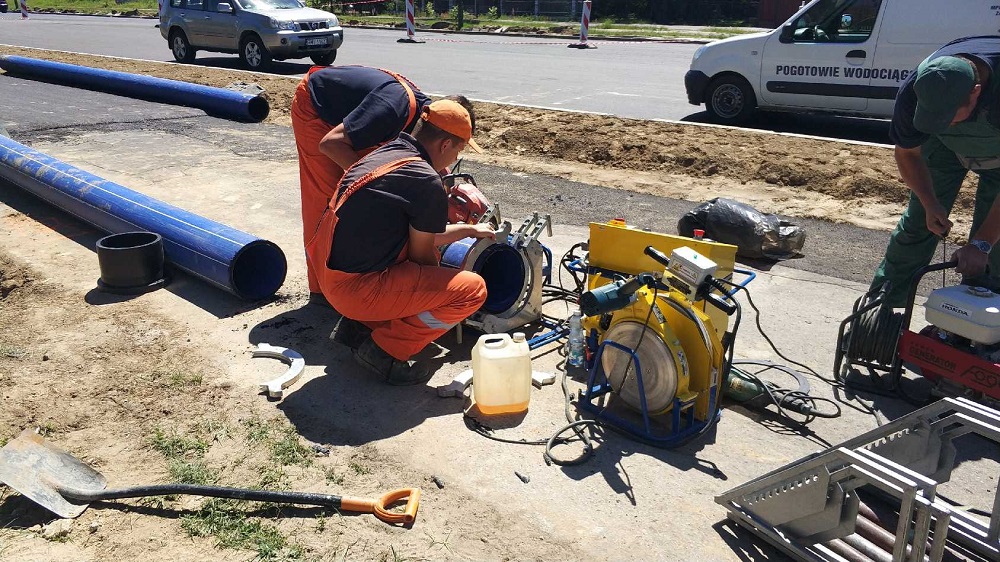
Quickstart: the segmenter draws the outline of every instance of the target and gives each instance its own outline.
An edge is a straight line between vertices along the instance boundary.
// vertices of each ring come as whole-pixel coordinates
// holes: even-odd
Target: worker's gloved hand
[[[929,231],[940,237],[945,236],[950,230],[953,224],[948,217],[948,213],[940,203],[936,202],[931,206],[925,209],[926,221],[926,225]]]
[[[487,238],[495,240],[496,234],[491,225],[487,223],[481,224],[469,225],[470,230],[468,235],[477,238]]]
[[[977,277],[985,272],[988,262],[988,254],[970,244],[966,244],[954,252],[951,259],[958,262],[955,270],[964,277]]]

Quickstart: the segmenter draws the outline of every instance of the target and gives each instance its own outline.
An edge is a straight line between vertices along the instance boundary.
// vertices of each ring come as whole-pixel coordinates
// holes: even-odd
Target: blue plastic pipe
[[[269,103],[265,97],[226,89],[143,75],[94,68],[12,55],[0,55],[0,67],[9,73],[77,87],[102,91],[118,95],[177,105],[199,108],[212,115],[242,121],[261,122],[269,115]]]
[[[271,296],[280,288],[286,276],[287,262],[282,250],[275,244],[152,198],[74,167],[0,135],[0,177],[105,232],[149,231],[162,235],[166,260],[173,265],[243,299],[256,300]]]

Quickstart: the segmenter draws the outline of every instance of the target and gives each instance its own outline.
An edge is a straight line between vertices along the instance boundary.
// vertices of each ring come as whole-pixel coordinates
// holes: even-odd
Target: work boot
[[[334,310],[334,308],[328,301],[323,293],[319,292],[310,292],[308,303],[310,305],[314,305],[324,307],[329,309]]]
[[[419,363],[408,361],[401,361],[391,356],[383,350],[369,337],[354,351],[354,358],[359,364],[384,377],[385,382],[391,385],[400,386],[420,384],[430,379],[432,374],[427,366]]]
[[[372,330],[362,323],[346,317],[342,316],[330,335],[330,340],[348,347],[355,351],[370,335]]]

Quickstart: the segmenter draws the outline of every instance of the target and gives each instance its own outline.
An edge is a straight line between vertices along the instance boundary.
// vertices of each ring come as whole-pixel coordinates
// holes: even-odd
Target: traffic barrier
[[[591,14],[592,0],[584,0],[581,20],[579,41],[580,42],[568,45],[571,48],[585,49],[596,48],[596,46],[588,43],[588,32]]]
[[[259,122],[264,120],[269,112],[269,102],[263,95],[240,92],[232,90],[149,76],[94,68],[12,55],[0,55],[0,67],[12,74],[38,78],[46,81],[102,91],[109,93],[153,101],[202,109],[212,115],[243,121]]]
[[[400,43],[423,43],[423,41],[417,40],[415,37],[415,15],[414,0],[406,0],[406,11],[405,20],[407,36],[396,41]]]
[[[283,284],[287,270],[287,261],[280,247],[273,243],[160,201],[84,171],[4,137],[0,137],[0,177],[89,224],[108,233],[144,231],[162,235],[165,258],[170,264],[243,299],[258,300],[272,296]]]
[[[20,8],[22,19],[27,19],[29,18],[28,11],[28,6],[26,0],[20,0]]]

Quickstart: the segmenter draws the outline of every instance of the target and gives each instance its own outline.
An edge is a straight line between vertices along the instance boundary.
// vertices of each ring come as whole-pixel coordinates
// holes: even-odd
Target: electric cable
[[[825,418],[832,419],[840,416],[842,412],[836,401],[828,398],[811,396],[808,392],[808,383],[805,383],[806,391],[801,390],[802,384],[796,390],[780,387],[769,381],[761,379],[759,375],[767,371],[776,370],[797,379],[801,376],[786,366],[768,361],[748,360],[734,361],[733,370],[738,372],[740,376],[750,379],[763,389],[764,393],[776,407],[779,415],[800,424],[808,424],[816,418]],[[805,416],[805,420],[796,420],[785,411],[793,411]],[[823,411],[818,407],[820,403],[827,403],[833,406],[834,411]],[[757,372],[751,372],[739,366],[752,366],[761,367]],[[751,402],[756,399],[746,401]]]
[[[586,419],[574,419],[572,411],[572,395],[567,384],[568,372],[564,369],[561,383],[564,399],[564,410],[568,424],[561,428],[548,438],[534,440],[502,438],[494,434],[494,430],[465,413],[463,417],[467,428],[490,440],[510,444],[545,446],[543,457],[547,464],[566,466],[579,465],[590,459],[594,453],[594,448],[590,438],[582,428],[589,426],[597,428],[603,427],[599,421]],[[581,280],[576,272],[569,268],[568,264],[583,258],[573,252],[580,248],[586,248],[586,243],[578,243],[573,246],[562,257],[557,275],[558,285],[544,283],[542,293],[544,305],[553,302],[563,301],[573,304],[577,304],[585,286],[585,278]],[[576,459],[560,459],[550,454],[554,446],[583,441],[583,453]],[[567,289],[562,286],[562,272],[564,268],[573,277],[575,289]],[[567,318],[560,319],[543,313],[541,317],[559,327],[569,323]],[[574,436],[565,437],[561,435],[571,430],[575,432]]]
[[[564,254],[560,260],[560,266],[557,272],[558,288],[565,291],[562,279],[562,273],[564,269],[572,278],[574,282],[574,289],[568,292],[574,293],[578,296],[583,293],[586,286],[586,276],[580,277],[581,272],[570,269],[569,264],[575,261],[581,260],[585,256],[579,256],[574,253],[577,249],[583,249],[585,252],[589,246],[589,242],[580,242],[575,244]]]
[[[596,427],[601,428],[605,427],[599,420],[575,419],[570,409],[570,401],[568,389],[566,385],[567,372],[564,370],[563,383],[564,395],[566,399],[565,404],[565,411],[568,424],[555,432],[546,447],[544,457],[546,461],[564,466],[580,464],[588,459],[593,453],[593,449],[588,438],[584,432],[583,427]],[[558,459],[552,455],[551,451],[553,446],[557,444],[555,440],[562,434],[572,429],[585,443],[584,453],[576,459],[568,461]],[[640,348],[646,332],[650,330],[648,326],[658,295],[658,287],[654,284],[652,301],[643,324],[643,329],[636,344],[633,348],[637,354]],[[633,361],[627,361],[619,390],[626,384]],[[595,417],[600,418],[611,402],[610,398]]]
[[[794,360],[788,357],[780,351],[764,330],[760,321],[761,314],[759,309],[753,301],[749,291],[743,286],[724,279],[718,279],[723,283],[733,287],[737,292],[743,291],[748,303],[755,313],[755,323],[758,331],[762,337],[779,357],[788,362],[803,369],[807,373],[834,388],[850,390],[844,383],[834,378],[832,379],[821,375],[809,366]],[[855,396],[854,400],[861,407],[857,407],[842,401],[840,403],[873,416],[876,422],[880,426],[884,423],[881,415],[870,405]]]

